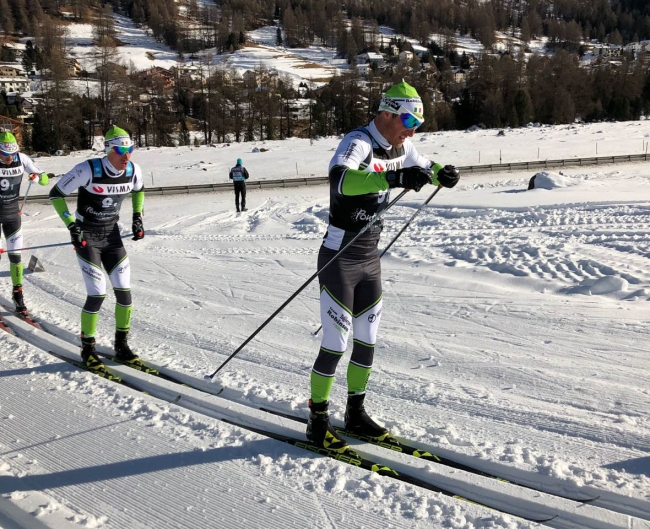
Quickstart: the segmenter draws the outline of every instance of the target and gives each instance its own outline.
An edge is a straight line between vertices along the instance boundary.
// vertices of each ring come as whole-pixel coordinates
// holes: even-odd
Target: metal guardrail
[[[637,154],[635,155],[623,155],[583,158],[578,158],[497,164],[459,166],[460,173],[471,174],[505,171],[530,170],[558,167],[604,165],[618,163],[643,162],[648,160],[648,154]],[[221,182],[223,183],[201,184],[180,186],[146,187],[145,191],[147,195],[170,195],[227,191],[231,192],[233,188],[232,182]],[[247,189],[286,188],[313,185],[320,185],[328,183],[328,176],[319,177],[299,177],[286,179],[256,180],[247,182]],[[50,201],[46,196],[36,195],[29,197],[28,202],[35,203],[46,203]],[[71,198],[77,195],[72,193]]]

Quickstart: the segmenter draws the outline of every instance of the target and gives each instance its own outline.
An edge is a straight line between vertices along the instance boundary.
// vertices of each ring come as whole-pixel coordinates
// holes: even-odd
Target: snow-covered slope
[[[368,399],[368,410],[397,434],[512,479],[528,480],[555,493],[587,492],[599,498],[589,506],[421,462],[386,454],[384,459],[400,469],[416,465],[416,475],[455,487],[459,494],[482,493],[516,509],[559,516],[545,525],[552,527],[648,527],[650,510],[647,322],[650,318],[648,166],[644,163],[600,168],[574,168],[550,175],[550,188],[526,191],[530,173],[467,176],[454,190],[442,190],[383,258],[384,312]],[[123,370],[124,375],[148,384],[148,395],[98,379],[46,354],[49,348],[72,354],[85,292],[72,249],[65,247],[27,252],[41,258],[47,272],[26,275],[25,298],[32,312],[53,326],[63,341],[16,324],[27,341],[0,333],[0,504],[20,509],[36,527],[484,527],[532,527],[533,523],[350,467],[223,422],[223,416],[300,433],[302,427],[285,419],[270,419],[256,409],[262,406],[306,416],[310,369],[319,347],[317,285],[311,284],[217,376],[226,389],[221,397],[207,396]],[[144,359],[199,380],[222,362],[315,271],[316,254],[327,223],[328,193],[326,186],[248,192],[249,212],[236,216],[231,193],[184,196],[148,196],[145,205],[145,239],[126,243],[131,258],[134,311],[131,342]],[[252,143],[213,148],[141,150],[133,154],[146,173],[156,166],[156,185],[199,182],[208,173],[182,164],[212,162],[222,182],[231,159],[248,152],[244,160],[254,179],[267,172],[275,178],[308,161],[313,171],[324,175],[335,138],[314,142],[267,142],[268,152],[251,154]],[[523,151],[542,131],[552,152],[590,150],[594,128],[556,128],[514,130],[505,137],[512,152]],[[416,136],[416,145],[425,154],[462,164],[477,143],[494,145],[496,130],[483,133]],[[67,241],[68,234],[51,207],[27,202],[23,223],[29,246]],[[383,244],[388,242],[431,191],[411,192],[388,212]],[[101,311],[98,340],[104,347],[112,344],[113,298],[109,295]],[[629,146],[642,142],[646,123],[600,127],[610,137],[626,133]],[[345,399],[344,359],[332,393],[334,416],[340,421]],[[73,157],[38,159],[44,169],[59,172],[90,155],[81,152]],[[8,265],[2,260],[4,292],[9,293]],[[363,446],[365,453],[381,457],[381,450]]]

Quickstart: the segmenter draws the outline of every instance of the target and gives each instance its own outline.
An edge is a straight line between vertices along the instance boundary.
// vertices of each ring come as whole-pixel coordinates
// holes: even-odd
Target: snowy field
[[[538,176],[545,189],[526,190],[531,172],[467,175],[454,190],[442,189],[383,258],[384,309],[367,408],[395,434],[416,441],[438,453],[546,491],[537,492],[359,444],[358,450],[464,496],[490,502],[525,517],[557,517],[544,525],[557,528],[650,528],[650,397],[648,393],[650,294],[650,165],[640,164],[567,169]],[[300,434],[303,426],[286,419],[269,419],[259,406],[306,415],[310,370],[320,343],[311,333],[319,326],[318,286],[312,283],[217,376],[225,391],[213,398],[139,374],[134,380],[150,384],[149,396],[97,378],[49,355],[47,349],[76,354],[75,337],[85,291],[71,246],[26,252],[40,257],[47,271],[25,275],[25,296],[28,306],[59,338],[15,324],[25,341],[0,332],[0,527],[49,528],[362,528],[535,528],[534,523],[332,461],[223,422],[223,418]],[[328,188],[311,187],[249,191],[248,213],[235,214],[233,193],[146,197],[145,239],[125,242],[131,259],[134,306],[131,343],[143,358],[177,373],[201,378],[213,371],[315,271],[316,255],[327,224]],[[596,141],[600,155],[639,153],[650,132],[648,122],[518,129],[498,138],[496,130],[415,135],[415,144],[422,153],[444,163],[475,164],[478,150],[493,158],[500,148],[513,160],[536,160],[539,145],[543,159],[594,155]],[[227,168],[240,156],[254,179],[295,176],[324,175],[337,138],[209,147],[139,150],[132,157],[159,186],[227,180]],[[50,206],[27,202],[22,221],[27,245],[67,242],[69,235]],[[386,213],[385,246],[434,189],[408,194]],[[109,293],[101,312],[97,342],[112,345],[114,297]],[[347,356],[340,364],[332,395],[334,418],[343,418]],[[46,171],[64,172],[89,154],[36,160]],[[11,293],[7,260],[0,261],[4,299]],[[178,393],[182,398],[174,405],[155,398]],[[585,505],[556,495],[596,499]],[[130,219],[130,203],[126,201],[123,218]]]

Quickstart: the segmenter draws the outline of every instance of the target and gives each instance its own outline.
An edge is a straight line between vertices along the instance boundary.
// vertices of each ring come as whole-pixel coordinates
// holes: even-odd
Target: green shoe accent
[[[323,447],[329,450],[337,453],[342,454],[346,452],[350,449],[349,445],[344,441],[339,439],[327,431],[325,434],[325,438],[323,442]]]
[[[101,360],[96,356],[94,354],[90,354],[86,360],[85,359],[85,364],[86,368],[90,371],[97,372],[105,372],[105,366]]]

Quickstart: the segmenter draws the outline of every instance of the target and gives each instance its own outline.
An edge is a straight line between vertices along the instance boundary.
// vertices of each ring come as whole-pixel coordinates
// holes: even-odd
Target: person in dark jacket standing
[[[241,197],[241,211],[246,211],[246,181],[249,177],[248,171],[243,167],[241,158],[237,158],[236,166],[230,170],[229,177],[234,182],[235,200],[236,208],[237,212],[240,212],[240,195]]]

